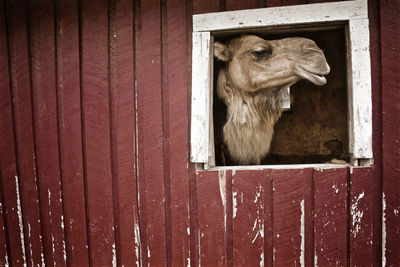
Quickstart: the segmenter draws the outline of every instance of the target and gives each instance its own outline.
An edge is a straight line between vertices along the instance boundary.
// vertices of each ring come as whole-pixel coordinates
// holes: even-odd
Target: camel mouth
[[[325,75],[329,73],[329,70],[324,72],[323,73],[307,69],[301,66],[298,67],[300,67],[300,71],[299,75],[303,78],[308,80],[316,85],[322,86],[320,85],[325,85],[327,81]]]

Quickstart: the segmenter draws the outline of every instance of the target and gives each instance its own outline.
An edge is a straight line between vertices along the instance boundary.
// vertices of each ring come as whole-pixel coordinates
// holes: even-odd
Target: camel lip
[[[324,75],[328,74],[329,72],[329,66],[327,71],[323,73],[317,72],[310,70],[307,69],[299,65],[300,71],[299,75],[303,78],[308,80],[316,85],[322,85],[326,84],[327,81]]]

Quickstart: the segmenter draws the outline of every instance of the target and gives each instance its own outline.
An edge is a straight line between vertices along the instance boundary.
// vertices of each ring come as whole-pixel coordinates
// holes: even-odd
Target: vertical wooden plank
[[[112,169],[114,180],[114,201],[115,209],[114,213],[116,230],[116,243],[115,248],[117,255],[117,266],[136,266],[139,262],[139,242],[138,244],[139,232],[137,202],[136,173],[136,143],[135,120],[134,72],[134,45],[133,5],[132,1],[112,1],[110,4],[110,69],[111,103]]]
[[[139,139],[138,143],[139,155],[139,195],[140,216],[142,251],[141,256],[143,265],[166,265],[166,256],[167,250],[166,245],[165,196],[164,179],[163,138],[164,131],[163,127],[162,106],[162,79],[161,72],[162,68],[161,39],[161,13],[159,1],[146,1],[140,1],[141,17],[141,42],[140,53],[140,77],[137,78],[138,82],[138,113]]]
[[[347,233],[348,228],[347,209],[348,205],[347,201],[348,197],[348,168],[342,168],[340,169],[322,169],[314,171],[314,214],[315,218],[314,225],[314,264],[317,266],[345,266],[347,263],[347,252],[349,248]]]
[[[216,12],[221,11],[221,0],[194,0],[192,1],[193,9],[193,14],[198,14],[212,12]]]
[[[14,179],[17,198],[17,204],[19,219],[19,223],[21,223],[21,215],[23,219],[23,225],[26,261],[32,265],[41,265],[44,261],[40,219],[40,209],[37,182],[37,177],[35,159],[34,132],[32,118],[32,104],[30,68],[28,35],[27,22],[27,8],[25,2],[20,2],[8,1],[6,5],[7,22],[9,38],[9,44],[11,72],[11,80],[15,131],[17,163],[17,174]]]
[[[8,53],[6,29],[6,22],[5,11],[0,4],[0,68],[1,70],[0,75],[0,155],[8,155],[0,157],[0,189],[2,196],[2,209],[4,213],[4,218],[7,225],[7,233],[9,241],[8,246],[8,251],[4,249],[4,252],[9,252],[9,263],[13,265],[21,265],[25,263],[25,256],[24,237],[22,215],[18,217],[18,200],[16,192],[15,176],[17,176],[14,132],[12,102],[10,87],[10,77],[8,59]]]
[[[86,176],[86,188],[87,208],[89,223],[89,243],[90,263],[95,266],[101,266],[110,265],[116,261],[114,234],[113,207],[113,194],[111,168],[110,141],[110,120],[109,91],[108,22],[107,1],[98,1],[95,6],[91,1],[82,1],[81,12],[82,33],[81,45],[82,61],[81,78],[82,82],[84,142],[84,168]]]
[[[350,234],[350,266],[362,266],[371,265],[373,261],[373,251],[372,249],[374,216],[378,216],[378,221],[381,215],[379,214],[374,214],[374,187],[373,189],[374,181],[374,173],[373,168],[355,168],[350,171],[350,205],[349,217],[350,215],[350,226],[349,230]]]
[[[264,218],[268,216],[265,212],[265,200],[268,183],[270,180],[270,170],[262,171],[238,171],[233,174],[232,183],[233,213],[233,266],[265,266],[265,256],[273,257],[264,254],[264,244],[265,232],[270,231],[265,225]]]
[[[166,83],[168,87],[163,89],[168,91],[168,99],[163,99],[167,102],[169,113],[167,120],[169,136],[169,145],[170,183],[171,201],[170,205],[171,211],[172,261],[172,266],[180,266],[189,265],[190,261],[189,248],[190,250],[189,207],[189,200],[188,153],[189,141],[188,130],[188,83],[187,79],[188,75],[188,60],[187,53],[188,49],[186,29],[186,5],[185,1],[179,0],[167,1],[166,10],[166,21],[167,29],[166,48],[167,60],[163,65],[164,71],[164,76],[167,80]]]
[[[54,24],[54,3],[51,1],[43,1],[39,3],[35,1],[29,1],[30,11],[29,17],[30,33],[30,44],[32,70],[32,82],[35,132],[37,169],[37,174],[39,178],[40,200],[42,213],[41,222],[43,229],[47,229],[43,233],[43,240],[45,264],[62,266],[66,266],[66,255],[64,235],[64,225],[62,205],[61,179],[60,174],[58,143],[56,89],[55,47]]]
[[[368,1],[368,12],[370,36],[371,75],[372,97],[373,140],[374,170],[374,214],[373,247],[373,265],[378,266],[382,263],[382,180],[382,99],[382,88],[381,49],[380,28],[379,1]]]
[[[400,105],[400,72],[399,68],[400,54],[400,37],[398,33],[400,32],[400,23],[399,19],[400,5],[398,1],[390,0],[392,1],[380,1],[381,50],[382,58],[382,93],[383,123],[383,197],[384,208],[382,245],[383,261],[387,266],[400,265],[400,248],[399,244],[400,236],[400,216],[399,212],[400,208],[399,190],[400,186],[400,167],[399,163],[400,153],[400,137],[399,133],[400,125]]]
[[[193,234],[197,234],[199,243],[198,246],[199,252],[199,265],[204,266],[227,266],[226,235],[226,202],[227,198],[226,189],[227,175],[226,171],[221,171],[217,172],[213,171],[211,172],[199,172],[197,176],[197,192],[198,224],[198,232]]]
[[[263,6],[260,6],[259,0],[247,0],[241,1],[227,0],[226,3],[226,10],[231,11],[236,10],[247,9],[258,8]]]
[[[274,265],[281,266],[295,265],[308,266],[313,265],[312,260],[310,263],[310,254],[314,251],[309,245],[309,239],[313,240],[312,226],[312,205],[309,197],[313,192],[308,188],[312,188],[312,169],[300,169],[298,170],[278,170],[273,172],[273,206],[274,246],[273,255]]]
[[[60,159],[64,213],[65,234],[66,242],[67,261],[69,266],[87,266],[89,262],[86,213],[85,200],[82,146],[82,130],[80,72],[79,39],[78,6],[78,1],[61,0],[56,2],[56,15],[57,71],[57,91],[60,153]]]

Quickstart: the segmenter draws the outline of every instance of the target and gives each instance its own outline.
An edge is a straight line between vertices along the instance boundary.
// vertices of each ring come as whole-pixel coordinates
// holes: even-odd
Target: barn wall
[[[230,266],[349,265],[353,266],[380,265],[382,257],[388,266],[399,265],[399,157],[399,78],[398,61],[399,3],[395,0],[369,2],[372,66],[374,167],[362,168],[232,171],[196,171],[195,166],[188,161],[189,153],[191,46],[191,15],[205,12],[323,2],[319,0],[249,0],[243,1],[223,0],[119,1],[111,0],[93,1],[81,0],[29,1],[1,1],[0,9],[0,266],[44,265],[71,266],[210,266],[225,265]]]

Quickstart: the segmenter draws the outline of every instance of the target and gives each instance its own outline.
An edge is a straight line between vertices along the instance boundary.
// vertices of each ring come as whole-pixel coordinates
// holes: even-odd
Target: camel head
[[[227,115],[226,122],[223,128],[223,141],[229,156],[234,163],[245,164],[260,164],[261,160],[268,154],[273,134],[274,125],[281,115],[280,104],[285,97],[286,89],[301,79],[305,79],[317,85],[323,85],[327,82],[325,76],[329,73],[330,69],[323,52],[312,40],[304,38],[287,38],[279,40],[265,40],[253,35],[244,35],[231,41],[225,45],[220,42],[214,42],[214,56],[225,63],[219,72],[217,89],[218,95],[225,103],[227,107]]]
[[[226,74],[229,82],[231,86],[248,92],[254,92],[267,89],[271,90],[289,86],[295,83],[301,79],[306,79],[317,85],[324,85],[326,81],[325,75],[329,73],[330,69],[323,52],[312,40],[304,38],[288,38],[277,40],[265,40],[253,35],[245,35],[241,37],[231,40],[229,44],[225,45],[219,42],[215,42],[214,47],[214,53],[216,57],[222,61],[227,62],[228,66]]]

